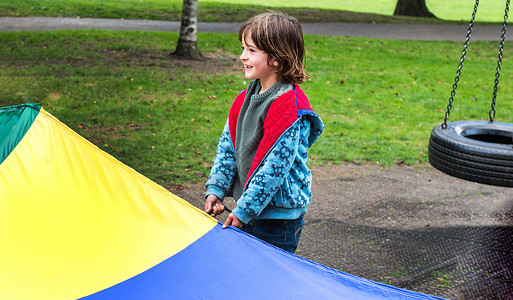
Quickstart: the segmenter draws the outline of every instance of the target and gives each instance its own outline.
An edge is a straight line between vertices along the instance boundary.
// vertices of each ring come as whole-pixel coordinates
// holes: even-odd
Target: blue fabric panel
[[[198,240],[182,251],[154,267],[126,281],[82,299],[94,300],[99,299],[270,299],[374,299],[442,299],[436,297],[400,289],[340,272],[289,253],[256,239],[234,228],[223,229],[218,225]]]

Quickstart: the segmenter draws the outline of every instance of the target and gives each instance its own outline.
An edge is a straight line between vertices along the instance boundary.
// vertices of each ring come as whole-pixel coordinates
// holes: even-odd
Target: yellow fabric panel
[[[218,222],[189,204],[115,159],[81,137],[42,109],[33,125],[15,149],[0,166],[0,299],[76,299],[104,289],[134,276],[157,264],[183,249],[214,227]]]

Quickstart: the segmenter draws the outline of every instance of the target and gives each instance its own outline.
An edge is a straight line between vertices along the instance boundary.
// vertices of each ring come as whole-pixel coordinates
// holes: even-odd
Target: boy
[[[311,173],[307,166],[308,150],[323,131],[324,127],[322,122],[312,109],[307,98],[298,85],[307,78],[303,67],[304,45],[301,26],[296,19],[280,13],[271,12],[255,16],[243,24],[239,31],[239,39],[242,45],[242,53],[240,58],[244,66],[245,76],[252,80],[247,89],[239,94],[232,105],[224,130],[219,142],[216,157],[206,187],[205,211],[215,216],[224,211],[223,199],[231,191],[238,205],[229,216],[223,226],[233,225],[267,242],[292,253],[296,250],[303,225],[303,217],[311,200]]]

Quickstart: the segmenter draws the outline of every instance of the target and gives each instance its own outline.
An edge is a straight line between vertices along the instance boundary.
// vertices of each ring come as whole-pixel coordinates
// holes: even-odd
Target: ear
[[[273,65],[274,67],[278,67],[279,66],[279,62],[275,59],[273,59]]]

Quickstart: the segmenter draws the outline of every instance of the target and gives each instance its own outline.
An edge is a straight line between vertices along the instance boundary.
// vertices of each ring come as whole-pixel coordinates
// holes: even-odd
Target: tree
[[[175,51],[170,54],[173,56],[185,58],[196,59],[203,57],[201,53],[197,47],[197,18],[198,0],[183,0],[182,16],[181,20],[180,31],[178,42]]]
[[[426,5],[425,0],[398,0],[394,13],[394,15],[410,16],[417,17],[423,17],[436,18],[436,16],[429,11]]]

